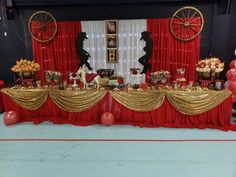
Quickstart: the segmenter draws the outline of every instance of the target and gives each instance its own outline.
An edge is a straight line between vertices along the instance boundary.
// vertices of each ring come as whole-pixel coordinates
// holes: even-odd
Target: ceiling
[[[13,2],[14,5],[96,5],[115,4],[129,4],[146,3],[144,4],[151,3],[162,3],[181,2],[197,2],[216,1],[220,1],[218,0],[65,0],[67,1],[63,0],[6,0],[6,2],[8,1]]]

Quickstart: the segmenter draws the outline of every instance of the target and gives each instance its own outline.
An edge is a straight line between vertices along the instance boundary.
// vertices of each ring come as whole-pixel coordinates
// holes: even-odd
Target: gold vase
[[[207,80],[211,79],[211,72],[202,72],[202,79],[206,79]]]

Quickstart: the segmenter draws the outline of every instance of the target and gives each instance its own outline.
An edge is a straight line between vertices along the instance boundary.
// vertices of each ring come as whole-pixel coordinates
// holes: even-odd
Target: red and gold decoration
[[[177,71],[176,81],[177,81],[182,84],[185,83],[186,83],[185,73],[185,69],[183,68],[178,68]]]
[[[36,41],[44,43],[47,42],[51,41],[53,39],[57,32],[57,23],[53,15],[48,12],[44,11],[38,11],[34,13],[33,13],[30,18],[28,24],[28,29],[33,39],[37,40]]]
[[[170,71],[166,71],[163,70],[159,71],[158,71],[150,73],[150,80],[152,85],[154,85],[158,83],[166,84],[170,73],[168,72]]]
[[[16,65],[14,65],[11,69],[14,73],[19,74],[17,75],[21,78],[32,78],[35,74],[36,72],[40,70],[40,66],[39,64],[29,60],[21,58],[21,59],[16,61]]]
[[[173,15],[170,22],[170,30],[173,36],[179,40],[184,41],[188,41],[192,40],[198,36],[201,32],[203,28],[204,24],[204,19],[202,13],[197,8],[190,6],[185,6],[187,7],[183,7],[176,11]]]
[[[142,112],[146,112],[154,110],[158,108],[163,104],[165,97],[169,100],[171,104],[175,107],[177,111],[187,115],[196,115],[207,111],[218,105],[230,96],[231,92],[227,90],[220,91],[206,90],[185,91],[151,90],[141,91],[137,90],[121,91],[104,91],[98,90],[90,91],[82,90],[78,91],[70,90],[48,89],[42,88],[30,89],[20,88],[16,89],[12,88],[1,89],[3,93],[9,96],[19,105],[24,108],[28,110],[35,110],[41,107],[48,97],[49,96],[54,103],[60,108],[66,111],[71,112],[81,112],[90,109],[96,105],[99,101],[103,99],[105,95],[109,92],[114,99],[119,103],[129,109],[135,111]]]
[[[62,79],[62,73],[57,71],[46,71],[45,73],[46,83],[49,84],[53,84],[51,85],[56,84],[57,84],[61,83]]]
[[[197,73],[198,71],[198,78],[200,79],[207,80],[211,80],[218,79],[220,72],[222,72],[224,69],[224,63],[221,62],[219,58],[211,57],[212,58],[207,58],[198,62],[196,68]]]

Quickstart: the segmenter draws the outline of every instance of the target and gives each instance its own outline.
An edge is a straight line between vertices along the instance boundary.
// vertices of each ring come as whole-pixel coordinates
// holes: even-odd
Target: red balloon
[[[19,119],[19,116],[17,112],[15,111],[9,111],[5,113],[4,117],[4,121],[5,125],[13,125],[17,123]]]
[[[229,89],[229,87],[230,81],[226,81],[224,85],[225,89]]]
[[[230,64],[230,68],[236,68],[236,59],[235,59],[231,61]]]
[[[232,96],[232,103],[236,102],[236,95],[234,93]]]
[[[229,90],[233,93],[231,94],[236,94],[236,81],[230,81],[229,86]]]
[[[109,126],[113,124],[115,118],[114,118],[113,114],[109,112],[104,112],[106,113],[103,113],[101,117],[101,121],[103,125]]]
[[[233,69],[228,70],[226,74],[227,78],[227,79],[231,81],[236,80],[236,68],[231,68]]]

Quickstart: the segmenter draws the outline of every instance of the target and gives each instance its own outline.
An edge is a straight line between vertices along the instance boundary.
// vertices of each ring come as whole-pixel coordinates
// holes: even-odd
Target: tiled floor
[[[227,132],[209,129],[204,130],[192,129],[143,128],[128,126],[118,126],[104,127],[100,125],[83,127],[68,125],[54,125],[49,123],[45,123],[38,125],[34,125],[30,123],[24,123],[9,127],[6,127],[2,121],[2,115],[0,115],[0,177],[63,177],[67,176],[78,177],[142,177],[146,176],[151,177],[227,177],[236,177],[236,132]],[[211,141],[213,140],[224,140],[222,141]]]

